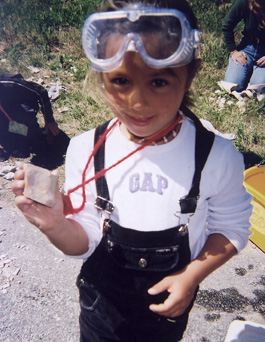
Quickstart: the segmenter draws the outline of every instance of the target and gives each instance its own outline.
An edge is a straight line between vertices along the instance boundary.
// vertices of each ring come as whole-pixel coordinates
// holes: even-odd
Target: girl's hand
[[[165,302],[160,304],[153,304],[149,306],[150,310],[158,314],[166,317],[173,318],[179,316],[184,313],[187,308],[192,300],[197,286],[190,277],[186,274],[185,269],[179,272],[169,276],[163,279],[158,283],[148,290],[149,295],[156,295],[162,292],[167,291],[169,292],[169,295]]]
[[[257,62],[257,66],[261,67],[265,67],[265,56],[261,57]]]
[[[162,303],[157,305],[153,304],[149,306],[150,310],[163,316],[174,318],[183,314],[193,298],[197,286],[211,273],[226,262],[237,253],[237,251],[233,244],[223,235],[218,233],[215,233],[209,236],[203,248],[197,257],[197,258],[192,261],[182,270],[163,279],[147,291],[151,295],[156,295],[164,291],[168,291],[170,296]]]
[[[51,243],[67,255],[81,255],[87,252],[89,245],[88,236],[80,224],[73,220],[65,218],[63,211],[63,197],[59,190],[58,183],[55,196],[55,203],[52,208],[38,203],[24,196],[23,193],[25,185],[24,176],[25,178],[25,173],[23,169],[23,164],[19,164],[19,169],[15,174],[15,180],[12,186],[12,190],[16,196],[15,202],[17,206],[21,211],[27,220],[38,228],[47,236]],[[59,171],[53,171],[55,174]]]
[[[25,178],[25,174],[22,162],[19,166],[19,170],[15,174],[15,179],[12,185],[12,191],[16,196],[15,203],[20,210],[28,221],[37,227],[43,232],[45,233],[57,225],[60,226],[59,221],[64,219],[63,210],[63,202],[62,197],[57,184],[56,195],[56,202],[53,208],[48,207],[38,203],[24,196],[23,193],[25,185],[24,176]],[[57,173],[57,170],[52,172]]]
[[[236,64],[240,63],[240,64],[244,66],[245,65],[247,65],[247,57],[244,52],[235,50],[233,51],[231,51],[230,54],[231,57],[235,63]]]

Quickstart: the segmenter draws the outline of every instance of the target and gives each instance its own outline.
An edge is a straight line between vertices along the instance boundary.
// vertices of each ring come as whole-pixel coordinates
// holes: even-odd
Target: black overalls
[[[155,314],[148,308],[151,303],[163,303],[168,296],[168,292],[153,296],[148,294],[147,290],[167,276],[182,269],[191,262],[188,231],[187,225],[181,225],[164,231],[154,232],[144,232],[121,227],[110,219],[104,221],[104,230],[102,240],[94,252],[83,265],[77,280],[77,285],[79,289],[81,310],[80,317],[80,342],[103,342],[107,341],[136,342],[175,342],[180,341],[186,328],[189,312],[192,307],[196,294],[191,304],[181,316],[171,319]],[[195,212],[199,191],[200,175],[212,145],[214,137],[197,123],[196,146],[198,145],[198,141],[205,140],[196,151],[195,158],[196,169],[193,180],[193,185],[188,195],[180,201],[182,213]],[[104,176],[96,180],[97,194],[96,207],[111,214],[113,206],[109,199],[109,190]],[[104,143],[94,158],[95,168],[95,173],[104,167],[104,152],[105,148]],[[96,128],[95,143],[106,127],[106,124]],[[203,153],[196,152],[203,149]],[[201,148],[204,143],[205,148]]]

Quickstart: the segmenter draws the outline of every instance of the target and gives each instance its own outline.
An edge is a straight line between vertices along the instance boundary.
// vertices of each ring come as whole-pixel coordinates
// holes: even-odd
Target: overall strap
[[[194,213],[196,209],[197,205],[197,201],[199,197],[200,193],[200,186],[201,174],[207,160],[208,156],[210,152],[215,138],[215,134],[213,132],[209,131],[204,127],[199,119],[195,116],[192,118],[196,128],[195,153],[195,170],[194,174],[191,188],[188,194],[182,198],[180,200],[181,213],[184,214],[190,213]]]
[[[114,208],[113,204],[110,202],[110,198],[109,194],[108,187],[105,176],[103,174],[103,176],[97,179],[96,182],[97,197],[95,205],[96,207],[97,208],[106,212],[109,214],[111,214]],[[105,139],[94,157],[94,164],[95,174],[101,170],[104,169],[105,165]],[[98,126],[95,130],[94,141],[94,145],[96,144],[100,136],[104,133],[107,128],[110,121],[110,120]]]

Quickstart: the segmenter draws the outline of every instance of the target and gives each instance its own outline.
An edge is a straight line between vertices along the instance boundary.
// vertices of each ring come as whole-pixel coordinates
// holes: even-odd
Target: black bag
[[[45,137],[38,124],[37,117],[40,107],[46,122],[54,122],[52,109],[46,89],[40,85],[33,82],[25,81],[20,74],[16,75],[2,74],[0,76],[0,143],[6,151],[12,155],[24,157],[29,156],[30,152],[37,152],[45,142]]]
[[[47,162],[52,159],[55,167],[58,158],[58,165],[62,164],[64,160],[62,158],[66,151],[70,138],[61,130],[59,135],[55,137],[48,137],[44,129],[39,126],[37,115],[40,109],[44,117],[45,123],[53,123],[55,122],[51,105],[47,90],[42,86],[36,83],[27,81],[19,74],[15,75],[11,75],[6,73],[0,73],[0,143],[6,152],[15,157],[25,158],[30,156],[31,153],[39,157],[33,160],[43,164],[40,166],[48,167]]]

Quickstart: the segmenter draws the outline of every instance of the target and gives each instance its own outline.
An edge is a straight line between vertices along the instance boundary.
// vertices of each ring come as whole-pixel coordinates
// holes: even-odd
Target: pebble
[[[36,67],[31,66],[27,67],[31,70],[31,72],[35,74],[40,72],[40,69]]]
[[[0,171],[0,175],[5,174],[10,172],[14,172],[15,171],[17,167],[13,165],[5,165],[7,166],[3,166]]]
[[[239,100],[236,104],[239,108],[242,114],[243,113],[247,110],[246,109],[245,104],[246,106],[246,104],[244,100]]]
[[[64,108],[60,108],[57,110],[61,113],[63,113],[69,111],[69,108],[67,107],[62,107]]]
[[[64,262],[64,259],[62,257],[61,259],[55,258],[55,260],[57,263]]]
[[[6,258],[7,258],[8,255],[7,254],[4,254],[0,255],[0,260],[2,260]]]
[[[14,172],[10,172],[6,174],[3,178],[9,180],[13,180],[14,178],[14,174],[15,176]]]
[[[44,84],[44,80],[41,78],[40,77],[37,81],[37,83],[41,85]]]
[[[20,273],[21,269],[22,268],[17,268],[13,273],[14,275],[18,275]]]
[[[10,283],[5,283],[7,284],[2,285],[2,289],[5,289],[10,287]]]
[[[12,246],[22,249],[28,249],[28,247],[24,244],[17,243]]]

